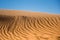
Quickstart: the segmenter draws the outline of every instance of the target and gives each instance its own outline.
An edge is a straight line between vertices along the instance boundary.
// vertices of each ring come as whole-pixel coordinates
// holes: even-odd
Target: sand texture
[[[0,10],[0,40],[60,40],[60,13],[59,15],[57,14],[51,14],[40,12],[42,13],[38,12],[29,12],[25,11],[13,10]]]

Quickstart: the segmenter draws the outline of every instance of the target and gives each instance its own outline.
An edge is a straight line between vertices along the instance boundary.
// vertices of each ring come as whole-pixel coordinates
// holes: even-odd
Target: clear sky
[[[60,13],[60,0],[0,0],[0,9],[8,9],[19,10],[23,10],[32,11],[39,12],[43,12],[56,13]]]

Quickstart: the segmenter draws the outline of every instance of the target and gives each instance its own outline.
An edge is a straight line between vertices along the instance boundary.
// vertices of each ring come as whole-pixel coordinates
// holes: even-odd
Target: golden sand
[[[56,14],[51,14],[40,12],[42,13],[38,12],[33,12],[21,11],[17,10],[19,11],[15,10],[0,10],[0,40],[60,40],[60,15]]]

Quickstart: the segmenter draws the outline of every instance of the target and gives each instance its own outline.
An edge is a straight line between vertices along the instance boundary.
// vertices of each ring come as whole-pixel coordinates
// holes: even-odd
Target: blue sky
[[[54,13],[58,13],[59,15],[60,11],[60,0],[0,0],[0,9],[7,9],[20,10],[25,10],[29,11],[42,12]]]

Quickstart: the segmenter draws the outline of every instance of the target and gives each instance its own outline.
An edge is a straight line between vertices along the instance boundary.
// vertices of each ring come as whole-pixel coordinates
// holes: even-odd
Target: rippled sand
[[[15,10],[0,10],[0,40],[60,40],[60,13],[59,15],[57,14],[52,14],[44,13],[40,12],[42,13],[38,12],[31,12],[21,11],[17,10],[19,11]]]

